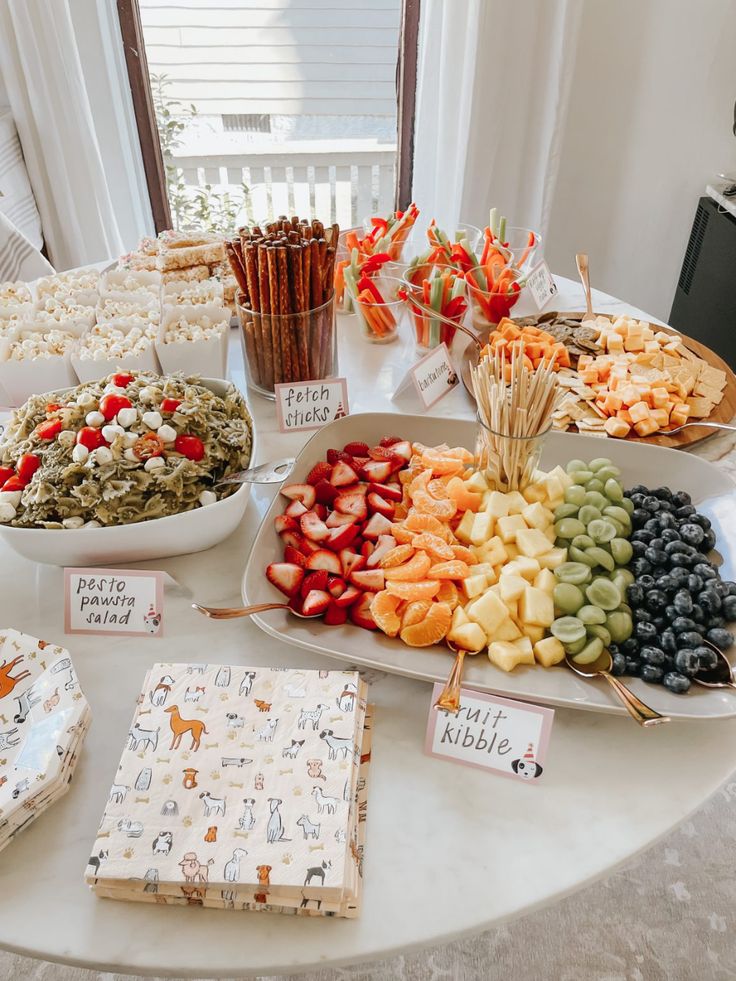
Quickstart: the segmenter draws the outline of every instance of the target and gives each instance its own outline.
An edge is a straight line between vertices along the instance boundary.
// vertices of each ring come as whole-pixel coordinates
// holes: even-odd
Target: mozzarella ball
[[[105,417],[101,412],[94,410],[87,413],[85,420],[87,425],[92,427],[99,428],[106,423]]]
[[[119,409],[119,411],[116,418],[117,424],[124,428],[128,428],[136,422],[137,418],[137,410],[132,407]]]
[[[157,457],[152,457],[147,460],[144,465],[144,469],[148,472],[152,472],[164,468],[166,464],[162,457],[156,456]]]
[[[148,411],[143,414],[142,419],[143,423],[151,429],[156,430],[163,425],[163,420],[161,414],[157,411]]]
[[[177,431],[171,426],[167,424],[163,424],[157,428],[157,435],[166,443],[171,443],[175,441],[177,437]]]
[[[12,521],[16,515],[16,509],[12,504],[6,503],[0,503],[0,523],[4,523]]]
[[[206,506],[217,502],[218,499],[216,493],[210,490],[205,490],[200,493],[198,500],[202,506]]]
[[[72,451],[72,458],[74,462],[80,464],[85,462],[89,455],[89,451],[87,447],[77,442]]]
[[[85,523],[83,518],[80,516],[74,516],[62,519],[62,524],[65,529],[78,529],[83,527]]]

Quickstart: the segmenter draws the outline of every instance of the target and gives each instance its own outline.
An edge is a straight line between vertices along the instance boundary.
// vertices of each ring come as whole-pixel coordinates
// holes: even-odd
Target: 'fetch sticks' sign
[[[395,391],[393,400],[413,386],[424,408],[428,409],[451,391],[458,383],[458,376],[454,369],[446,343],[443,343],[433,349],[410,368]]]
[[[435,683],[425,742],[425,752],[429,755],[473,767],[485,769],[517,779],[532,780],[542,775],[555,710],[476,691],[461,690],[460,709],[456,715],[433,709],[443,686]]]
[[[65,594],[65,633],[111,634],[133,636],[163,636],[164,573],[160,571],[102,569],[96,568],[66,568],[64,572]]]
[[[349,412],[347,384],[345,377],[332,379],[276,384],[275,390],[277,415],[280,433],[317,429],[335,420],[346,416]]]

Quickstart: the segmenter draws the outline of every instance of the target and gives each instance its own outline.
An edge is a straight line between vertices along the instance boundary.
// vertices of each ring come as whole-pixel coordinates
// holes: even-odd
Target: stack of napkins
[[[324,915],[356,916],[360,897],[366,808],[366,774],[370,753],[370,722],[363,685],[357,672],[256,668],[238,666],[156,664],[146,677],[88,864],[86,880],[98,895],[115,899]]]
[[[73,776],[80,747],[91,719],[89,707],[80,689],[70,656],[66,650],[12,629],[0,629],[0,775],[0,849],[4,847],[16,834],[65,793]]]

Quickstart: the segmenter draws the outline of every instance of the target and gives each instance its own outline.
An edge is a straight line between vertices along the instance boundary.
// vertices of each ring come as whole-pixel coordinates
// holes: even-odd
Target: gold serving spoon
[[[736,683],[734,680],[732,666],[722,651],[708,641],[704,639],[701,644],[714,650],[718,656],[718,661],[715,668],[709,671],[702,671],[691,678],[692,681],[709,688],[732,688],[736,689]]]
[[[320,617],[321,613],[306,615],[293,609],[290,605],[283,603],[267,603],[257,604],[245,607],[225,608],[209,607],[194,603],[191,607],[209,618],[217,620],[223,620],[244,617],[274,609],[285,609],[298,618],[309,619]]]
[[[577,254],[576,259],[577,267],[584,290],[586,302],[586,313],[582,316],[582,321],[594,320],[596,316],[593,311],[589,273],[589,262],[587,254]]]
[[[435,709],[442,710],[456,715],[460,707],[460,694],[464,664],[466,654],[476,655],[480,651],[471,651],[458,647],[452,642],[446,639],[445,642],[448,648],[455,653],[455,658],[446,684],[434,705]]]
[[[570,669],[579,676],[588,679],[602,676],[609,683],[627,711],[638,724],[644,727],[648,727],[671,721],[669,717],[660,714],[648,706],[635,695],[616,677],[611,674],[612,658],[608,651],[604,650],[595,661],[584,665],[576,663],[570,655],[566,655],[565,661]]]

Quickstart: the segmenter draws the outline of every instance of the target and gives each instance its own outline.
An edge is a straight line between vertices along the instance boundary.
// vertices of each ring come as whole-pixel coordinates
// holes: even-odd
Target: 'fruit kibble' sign
[[[65,584],[65,633],[115,634],[130,636],[161,636],[163,632],[164,573],[157,571],[147,571],[89,568],[66,568],[64,572]]]

